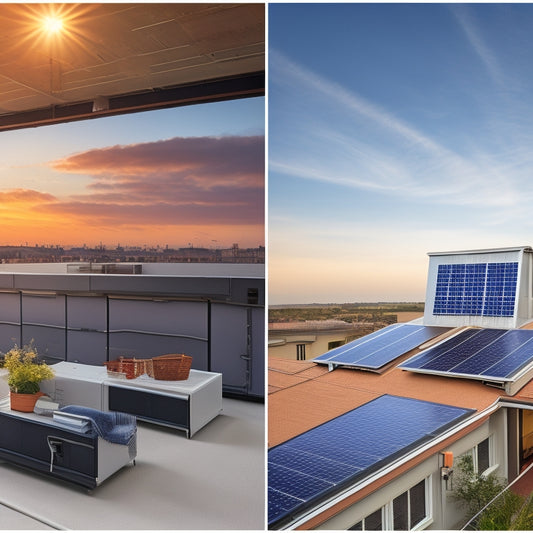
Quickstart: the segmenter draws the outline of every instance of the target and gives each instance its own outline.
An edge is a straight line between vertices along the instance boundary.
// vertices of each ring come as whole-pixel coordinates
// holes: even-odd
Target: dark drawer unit
[[[116,435],[111,439],[106,424],[98,423],[99,431],[94,430],[94,426],[86,432],[62,423],[54,417],[14,411],[10,409],[9,397],[0,398],[0,459],[13,464],[19,465],[51,477],[67,481],[89,489],[95,488],[126,465],[134,464],[137,451],[137,434],[133,418],[123,423],[129,439],[116,439]],[[90,415],[80,417],[87,419],[89,424],[93,424]]]
[[[12,463],[26,467],[53,477],[63,479],[90,489],[96,487],[98,471],[98,436],[82,434],[74,430],[65,429],[46,423],[41,422],[14,412],[0,412],[0,458]]]
[[[189,431],[190,427],[190,398],[150,391],[121,387],[110,385],[108,389],[108,410],[125,412],[135,415],[140,419],[148,421],[180,428]]]

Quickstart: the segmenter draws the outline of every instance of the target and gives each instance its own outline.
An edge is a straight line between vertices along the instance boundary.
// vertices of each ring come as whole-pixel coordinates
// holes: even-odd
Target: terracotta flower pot
[[[36,403],[39,397],[45,394],[39,391],[39,392],[31,394],[20,393],[10,392],[10,408],[13,410],[23,412],[33,412]]]

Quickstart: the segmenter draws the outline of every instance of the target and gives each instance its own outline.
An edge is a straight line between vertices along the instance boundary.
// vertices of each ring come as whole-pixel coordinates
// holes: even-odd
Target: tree
[[[456,471],[454,474],[454,496],[467,511],[469,517],[472,517],[480,511],[496,496],[505,489],[506,483],[492,474],[484,476],[474,471],[473,458],[469,453],[459,458]]]
[[[475,517],[474,524],[477,530],[505,531],[514,530],[533,531],[533,494],[526,498],[506,489],[507,485],[504,480],[498,478],[493,474],[484,476],[474,471],[472,455],[465,455],[459,459],[454,482],[454,496],[467,511],[469,521]]]

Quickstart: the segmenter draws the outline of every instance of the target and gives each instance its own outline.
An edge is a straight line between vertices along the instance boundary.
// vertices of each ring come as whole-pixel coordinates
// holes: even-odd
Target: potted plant
[[[29,412],[33,411],[36,401],[42,394],[40,391],[40,382],[54,377],[54,371],[44,362],[38,361],[38,356],[37,351],[31,344],[21,348],[16,345],[8,352],[4,356],[4,368],[8,370],[7,380],[10,392],[11,409],[25,412]]]

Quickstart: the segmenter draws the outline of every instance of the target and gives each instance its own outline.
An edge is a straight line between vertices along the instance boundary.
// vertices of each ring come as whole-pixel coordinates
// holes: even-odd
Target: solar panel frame
[[[400,369],[416,372],[466,378],[504,383],[515,381],[522,373],[526,369],[533,365],[533,330],[513,329],[509,330],[484,328],[486,329],[468,329],[445,341],[416,355],[399,365]]]
[[[346,352],[350,347],[354,347],[362,345],[382,335],[392,331],[398,328],[401,324],[397,323],[375,331],[369,334],[354,340],[344,345],[335,348],[313,359],[313,361],[318,362],[324,362],[338,355]]]
[[[471,414],[473,410],[403,397],[384,395],[273,448],[268,452],[269,516],[269,528],[275,528],[287,522],[294,515],[339,491],[367,477],[381,468],[456,425]]]
[[[389,326],[329,351],[313,359],[315,363],[324,364],[343,365],[372,370],[378,370],[409,351],[423,344],[433,338],[449,330],[450,329],[438,326],[428,326],[405,323],[400,323]]]
[[[433,306],[433,315],[462,315],[477,316],[510,317],[514,316],[517,292],[519,262],[460,263],[438,264]]]

